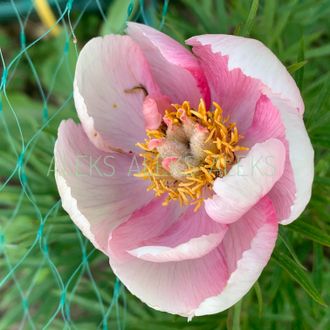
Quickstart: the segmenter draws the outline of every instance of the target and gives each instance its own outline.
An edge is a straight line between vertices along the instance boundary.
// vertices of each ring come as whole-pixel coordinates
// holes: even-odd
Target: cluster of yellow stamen
[[[144,159],[144,166],[142,172],[135,175],[151,182],[147,190],[154,190],[157,197],[167,193],[167,196],[162,205],[167,205],[171,200],[175,200],[179,201],[181,205],[195,205],[195,211],[202,205],[204,198],[208,197],[212,191],[212,187],[214,182],[217,177],[223,177],[236,161],[235,152],[249,149],[238,144],[242,137],[239,134],[235,123],[230,123],[228,118],[223,118],[223,112],[219,104],[213,102],[214,109],[211,111],[207,111],[203,100],[201,100],[197,110],[191,108],[188,101],[183,102],[183,104],[174,104],[171,109],[165,111],[164,121],[157,130],[146,130],[148,138],[144,143],[136,144],[144,151],[141,155]],[[170,172],[162,166],[162,156],[158,148],[150,147],[150,141],[154,140],[165,141],[172,138],[168,133],[169,129],[165,123],[170,123],[174,127],[180,127],[184,126],[183,113],[186,121],[188,120],[191,125],[197,125],[203,129],[205,138],[201,143],[202,151],[202,156],[197,163],[188,164],[180,179],[173,177]]]

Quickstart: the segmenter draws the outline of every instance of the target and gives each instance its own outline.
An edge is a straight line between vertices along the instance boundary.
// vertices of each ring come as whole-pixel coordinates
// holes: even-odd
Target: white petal
[[[146,191],[147,182],[132,176],[137,169],[138,163],[134,155],[128,155],[113,153],[105,153],[95,147],[89,140],[81,126],[70,120],[61,123],[54,151],[55,161],[55,176],[63,207],[77,226],[81,229],[83,233],[97,248],[101,249],[106,253],[109,235],[113,229],[128,218],[133,212],[146,204],[153,198],[153,194]]]
[[[291,214],[288,218],[281,221],[281,224],[288,224],[298,218],[305,208],[311,198],[312,186],[314,175],[314,152],[302,118],[288,103],[280,99],[281,98],[272,97],[272,101],[279,111],[283,123],[286,131],[286,138],[289,144],[289,155],[294,177],[296,188],[296,193],[294,202],[291,208]]]
[[[84,46],[79,55],[76,68],[74,84],[74,99],[78,115],[86,133],[95,146],[104,151],[111,151],[119,149],[126,151],[137,150],[136,143],[145,139],[145,124],[142,110],[145,93],[144,88],[150,95],[159,94],[159,88],[153,81],[148,64],[139,46],[129,36],[110,35],[92,39]]]
[[[212,198],[205,200],[205,208],[210,217],[216,221],[225,224],[231,223],[236,221],[263,197],[267,194],[283,174],[286,150],[281,141],[277,139],[270,139],[262,143],[255,144],[251,149],[246,157],[240,160],[232,168],[226,176],[216,179],[213,188],[216,194]]]

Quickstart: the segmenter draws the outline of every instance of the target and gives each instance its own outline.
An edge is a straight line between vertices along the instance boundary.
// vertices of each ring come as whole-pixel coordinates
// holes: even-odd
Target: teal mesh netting
[[[0,0],[0,326],[0,330],[33,329],[131,329],[135,330],[190,329],[275,329],[330,329],[330,310],[326,305],[330,300],[330,265],[329,260],[330,234],[329,209],[330,201],[330,46],[330,4],[329,0],[248,0],[198,0],[73,0]],[[53,150],[59,124],[63,119],[72,118],[78,123],[73,101],[72,88],[75,65],[80,49],[90,38],[110,33],[121,33],[127,20],[137,20],[162,30],[182,43],[191,36],[209,33],[224,33],[256,38],[268,46],[284,64],[297,82],[305,103],[304,120],[315,151],[315,177],[311,201],[299,219],[288,226],[280,226],[279,235],[274,252],[257,283],[241,301],[222,313],[194,318],[189,324],[186,318],[155,311],[130,294],[112,273],[106,256],[96,250],[74,225],[68,216],[62,209],[54,178]]]
[[[53,149],[59,123],[62,119],[75,116],[72,94],[72,87],[75,63],[81,46],[90,38],[100,33],[118,32],[127,18],[148,20],[143,1],[79,1],[48,1],[57,23],[46,28],[35,11],[38,1],[0,1],[0,20],[6,23],[6,35],[1,34],[1,61],[0,138],[0,280],[0,329],[97,329],[125,329],[126,305],[125,290],[109,269],[106,257],[96,251],[73,224],[62,210],[54,179]],[[160,27],[164,22],[168,1],[152,6],[153,11],[160,9]],[[116,12],[111,15],[110,9]]]

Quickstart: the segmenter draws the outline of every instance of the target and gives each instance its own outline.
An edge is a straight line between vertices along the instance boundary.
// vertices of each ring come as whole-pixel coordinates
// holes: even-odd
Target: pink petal
[[[249,289],[257,279],[268,260],[275,243],[277,231],[277,225],[274,212],[270,201],[265,199],[252,208],[241,220],[230,226],[220,246],[204,256],[196,259],[177,262],[151,262],[132,257],[124,259],[110,253],[110,264],[113,270],[129,291],[153,308],[159,310],[190,317],[218,312],[229,307],[241,298]],[[218,298],[222,292],[226,299]],[[232,296],[228,295],[227,291],[232,292]],[[114,230],[113,239],[116,234]],[[155,222],[159,221],[155,217]],[[128,241],[128,237],[123,238]]]
[[[278,228],[276,216],[270,200],[265,196],[260,202],[249,210],[240,220],[229,226],[229,229],[221,245],[221,250],[225,258],[230,276],[223,290],[218,294],[212,297],[205,299],[194,312],[195,316],[218,313],[230,307],[240,300],[250,289],[260,275],[263,269],[268,262],[276,242]]]
[[[210,45],[202,47],[197,39],[190,39],[190,43],[194,46],[193,51],[199,58],[203,69],[210,85],[212,100],[220,104],[224,112],[225,116],[230,116],[230,121],[236,123],[240,134],[244,134],[246,130],[251,124],[256,103],[261,96],[261,92],[264,86],[261,82],[245,75],[240,68],[229,70],[228,65],[228,57],[223,56],[219,53],[214,53],[212,50]]]
[[[137,150],[136,143],[143,140],[145,136],[145,129],[144,118],[142,110],[145,93],[141,86],[151,95],[159,95],[159,89],[153,81],[148,64],[139,46],[129,36],[110,35],[108,36],[95,38],[89,41],[80,52],[76,68],[74,87],[74,99],[79,118],[90,140],[99,148],[105,151],[121,149],[126,151]]]
[[[205,254],[210,251],[220,243],[227,228],[227,226],[219,224],[210,219],[203,208],[198,212],[194,212],[193,207],[187,208],[180,207],[179,203],[172,202],[166,207],[162,205],[164,198],[154,198],[149,204],[135,212],[128,221],[122,224],[113,231],[109,244],[109,251],[110,255],[121,260],[132,259],[132,255],[145,259],[160,262],[170,261],[166,259],[175,259],[184,258],[191,259]],[[161,251],[162,248],[168,248],[165,254],[160,254],[166,250]]]
[[[297,86],[294,80],[288,72],[285,67],[273,53],[264,45],[260,41],[252,39],[229,35],[204,35],[190,38],[186,43],[202,48],[207,48],[211,47],[212,52],[228,59],[228,68],[230,71],[238,68],[247,76],[260,80],[270,89],[273,94],[277,94],[282,98],[287,99],[296,110],[301,114],[304,112],[304,104]]]
[[[263,197],[267,194],[283,174],[285,162],[285,148],[282,142],[276,139],[270,139],[265,142],[254,145],[245,158],[240,159],[237,164],[234,165],[226,176],[216,179],[213,188],[216,194],[205,201],[205,208],[210,217],[216,221],[225,224],[233,223],[239,219],[254,205]]]
[[[109,259],[110,265],[115,274],[131,293],[135,295],[152,308],[170,313],[189,317],[192,316],[194,310],[203,300],[220,292],[225,285],[228,276],[225,261],[222,255],[216,249],[203,257],[191,260],[163,262],[155,262],[143,260],[133,257],[129,260],[118,259],[111,255]]]
[[[139,161],[134,155],[102,152],[91,143],[80,125],[76,125],[73,121],[69,120],[61,123],[58,134],[58,138],[55,145],[55,176],[63,207],[83,233],[96,247],[106,252],[107,243],[111,231],[130,216],[132,212],[146,204],[151,200],[154,194],[146,192],[148,183],[132,175],[138,171]]]
[[[161,89],[162,93],[170,97],[172,103],[181,103],[186,100],[190,101],[192,106],[197,107],[200,98],[203,97],[208,105],[210,101],[209,91],[207,82],[203,72],[196,58],[186,49],[180,44],[168,36],[148,26],[136,23],[128,22],[127,34],[135,40],[140,46],[150,65],[152,74],[159,85]]]
[[[164,111],[170,107],[170,103],[168,98],[163,97],[162,99],[158,98],[159,99],[152,98],[154,97],[147,96],[144,101],[143,104],[143,112],[145,120],[145,128],[148,129],[153,130],[158,129],[161,123]]]
[[[126,251],[134,250],[141,242],[149,240],[160,235],[168,229],[180,216],[185,211],[179,205],[178,203],[171,203],[167,206],[162,205],[164,198],[155,198],[147,205],[133,213],[129,219],[114,230],[109,241],[109,252],[111,256],[121,260],[130,259],[134,258]]]
[[[283,144],[285,141],[285,128],[283,124],[278,110],[274,106],[269,98],[265,95],[261,95],[256,105],[253,120],[251,125],[248,129],[244,135],[244,139],[242,140],[242,144],[250,148],[257,143],[263,142],[269,139],[274,138],[280,139]]]
[[[309,138],[302,118],[290,104],[278,97],[274,96],[270,99],[274,105],[278,110],[282,121],[284,125],[286,134],[286,139],[288,142],[290,163],[291,163],[296,191],[294,201],[291,207],[291,212],[289,216],[281,221],[281,224],[288,224],[298,218],[305,208],[311,197],[312,186],[314,175],[314,151]],[[278,188],[278,190],[288,189],[288,185],[284,183],[284,186]],[[274,202],[278,195],[271,195]]]
[[[245,134],[244,145],[250,147],[257,143],[261,143],[271,138],[275,138],[280,140],[286,148],[286,156],[283,174],[270,191],[268,195],[272,201],[279,221],[283,220],[289,217],[291,212],[291,206],[293,205],[295,197],[296,189],[293,170],[291,165],[289,153],[289,145],[285,136],[285,128],[278,110],[274,106],[268,97],[264,95],[262,95],[257,103],[252,125]]]
[[[158,262],[179,261],[199,258],[207,254],[217,247],[222,240],[227,230],[227,226],[218,224],[208,217],[203,207],[197,212],[193,212],[193,207],[190,207],[171,227],[159,236],[146,241],[144,240],[142,245],[134,249],[129,251],[129,253],[143,260]]]

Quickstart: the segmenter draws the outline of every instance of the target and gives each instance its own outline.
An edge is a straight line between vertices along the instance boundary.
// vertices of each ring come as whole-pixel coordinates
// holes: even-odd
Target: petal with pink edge
[[[270,139],[262,143],[255,144],[251,149],[245,158],[240,159],[223,178],[217,178],[214,184],[215,195],[205,201],[205,209],[211,218],[220,223],[227,224],[232,223],[238,220],[254,205],[263,197],[267,194],[282,175],[284,170],[286,150],[282,142],[277,139]]]
[[[98,37],[89,41],[80,52],[76,68],[74,86],[74,99],[79,118],[89,138],[96,146],[104,151],[108,151],[121,149],[126,151],[137,150],[136,143],[143,140],[145,136],[145,123],[142,109],[146,91],[151,95],[159,95],[159,89],[153,81],[148,64],[139,46],[128,36],[111,35],[103,37]]]
[[[133,155],[103,152],[96,148],[89,140],[82,127],[70,120],[61,123],[59,130],[54,152],[55,158],[55,176],[63,207],[83,233],[97,247],[106,253],[109,235],[113,229],[128,218],[136,209],[140,208],[149,202],[154,194],[146,192],[147,183],[133,176],[138,169],[138,159]]]
[[[203,97],[208,105],[210,101],[210,97],[208,85],[206,79],[197,59],[186,49],[176,41],[163,33],[145,25],[132,22],[128,22],[127,34],[135,40],[141,48],[150,65],[153,76],[161,89],[162,93],[170,97],[172,103],[181,103],[187,100],[191,102],[192,106],[197,107],[200,98]]]
[[[187,40],[187,44],[192,45],[198,48],[204,48],[211,47],[212,52],[228,58],[228,67],[230,71],[237,68],[241,69],[244,74],[248,76],[259,80],[270,89],[273,94],[277,94],[282,98],[287,99],[296,110],[302,115],[304,111],[304,104],[299,90],[294,80],[280,61],[272,52],[271,50],[258,40],[236,36],[228,35],[203,35],[194,37]],[[268,94],[266,89],[263,91]],[[200,58],[205,61],[203,57]]]
[[[130,254],[144,260],[158,262],[179,261],[199,258],[207,254],[217,247],[222,240],[227,230],[227,226],[219,224],[210,219],[203,208],[200,208],[197,213],[193,211],[193,207],[190,207],[171,227],[159,236],[143,242],[141,246],[129,251]]]
[[[117,228],[109,242],[110,252],[110,265],[115,273],[129,291],[153,308],[163,311],[188,317],[218,312],[229,307],[242,297],[249,289],[257,279],[268,260],[275,243],[277,232],[277,224],[271,201],[264,199],[245,214],[242,219],[234,224],[230,225],[220,245],[209,253],[199,258],[177,262],[155,262],[143,260],[136,258],[121,258],[118,252],[113,254],[112,240],[120,241],[122,236],[117,236]],[[218,298],[223,291],[226,297],[228,291],[233,292],[232,296],[225,300],[227,305]],[[237,282],[233,291],[233,281]],[[127,241],[130,237],[124,237]],[[130,238],[134,240],[134,235]]]
[[[208,298],[203,301],[194,312],[196,316],[218,313],[230,307],[240,300],[249,290],[258,278],[268,262],[275,245],[277,237],[278,227],[276,216],[270,199],[265,196],[262,200],[248,211],[240,220],[229,226],[229,229],[221,245],[221,250],[227,263],[228,271],[230,275],[225,287],[219,294]]]

